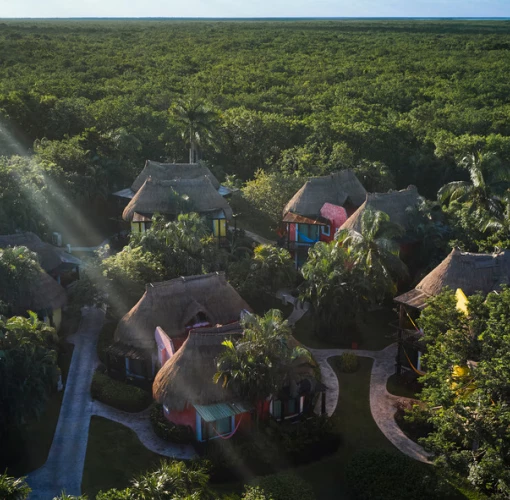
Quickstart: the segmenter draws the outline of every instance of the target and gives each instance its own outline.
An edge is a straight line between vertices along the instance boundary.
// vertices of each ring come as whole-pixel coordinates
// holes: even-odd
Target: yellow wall
[[[53,311],[53,320],[54,326],[57,331],[61,329],[60,328],[62,320],[62,310],[60,309],[58,309]]]
[[[134,233],[141,233],[145,232],[145,222],[131,222],[131,232]]]
[[[213,233],[215,237],[225,237],[226,235],[227,228],[226,223],[226,219],[215,219],[211,222],[213,222]]]

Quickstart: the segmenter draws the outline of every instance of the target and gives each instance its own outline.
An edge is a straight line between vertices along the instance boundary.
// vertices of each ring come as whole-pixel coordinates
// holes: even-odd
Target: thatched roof
[[[324,203],[330,203],[336,205],[343,206],[348,200],[354,206],[359,207],[364,201],[366,197],[366,191],[352,170],[344,170],[322,177],[317,177],[309,178],[306,183],[302,186],[284,208],[284,215],[289,212],[312,218],[320,215],[320,211]]]
[[[216,363],[219,356],[225,348],[222,344],[224,340],[241,335],[243,331],[238,323],[222,327],[192,330],[183,345],[171,359],[167,361],[156,376],[153,386],[153,396],[159,403],[164,404],[171,410],[181,411],[189,404],[209,405],[222,402],[233,401],[232,393],[220,384],[213,383],[213,377],[217,370]]]
[[[150,176],[153,180],[166,181],[180,179],[194,179],[206,176],[217,191],[220,187],[220,184],[216,178],[211,172],[208,167],[203,164],[187,164],[163,163],[147,160],[143,169],[131,186],[131,190],[136,193]]]
[[[391,221],[404,227],[405,230],[409,229],[410,221],[409,215],[407,211],[408,207],[416,207],[421,200],[421,198],[415,186],[409,186],[408,188],[400,191],[391,191],[387,193],[371,193],[367,194],[365,202],[350,216],[340,229],[353,229],[359,232],[361,224],[361,219],[364,212],[368,207],[375,211],[382,211],[389,215]]]
[[[161,327],[169,337],[182,337],[190,320],[195,317],[198,313],[202,313],[210,324],[215,325],[219,324],[223,325],[239,320],[242,310],[250,310],[248,305],[236,291],[227,281],[224,273],[213,273],[211,274],[183,277],[164,282],[147,285],[145,293],[137,304],[121,319],[114,335],[115,341],[141,348],[155,348],[154,332],[157,326]]]
[[[0,235],[0,248],[20,246],[24,246],[38,255],[39,261],[42,268],[46,271],[50,272],[57,268],[63,264],[78,265],[82,264],[80,260],[67,252],[63,249],[42,241],[37,235],[31,232],[18,233],[6,235]]]
[[[178,179],[170,181],[159,181],[149,177],[128,204],[123,213],[123,219],[130,222],[136,213],[144,215],[151,215],[157,213],[165,215],[176,215],[183,212],[196,212],[202,214],[214,214],[222,211],[227,219],[232,219],[232,211],[228,203],[213,186],[208,177],[204,176],[194,179]]]
[[[462,252],[455,248],[444,261],[424,278],[420,282],[413,290],[395,298],[396,302],[403,303],[416,308],[424,308],[429,297],[437,295],[446,287],[455,290],[459,288],[468,296],[480,291],[485,295],[498,288],[503,284],[510,284],[510,251],[506,251],[496,254],[479,254]]]
[[[57,283],[54,279],[42,270],[30,284],[28,288],[13,305],[13,313],[23,315],[29,310],[36,312],[44,310],[56,310],[64,307],[67,303],[67,296],[64,288]]]

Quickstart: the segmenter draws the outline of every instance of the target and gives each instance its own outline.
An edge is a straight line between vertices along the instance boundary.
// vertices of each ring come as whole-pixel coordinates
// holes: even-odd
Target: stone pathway
[[[150,423],[149,409],[138,413],[130,413],[118,410],[107,405],[103,404],[98,401],[94,401],[92,405],[92,414],[114,421],[127,427],[135,432],[143,445],[151,451],[158,454],[171,458],[184,459],[190,459],[196,456],[193,446],[189,445],[181,445],[169,443],[159,438],[154,432]]]
[[[319,364],[324,384],[327,386],[326,399],[326,412],[330,417],[334,412],[338,403],[339,389],[338,379],[327,358],[341,355],[346,352],[351,352],[359,356],[372,358],[374,362],[372,368],[370,386],[370,406],[372,417],[381,431],[392,444],[403,453],[412,458],[421,462],[430,463],[430,455],[419,445],[407,437],[396,423],[394,416],[396,410],[395,405],[398,401],[407,399],[391,395],[386,388],[387,380],[395,371],[396,344],[392,344],[383,350],[375,351],[344,349],[309,349]]]
[[[304,316],[308,312],[310,308],[310,304],[307,302],[302,302],[291,294],[290,291],[283,289],[277,291],[276,296],[279,299],[285,304],[293,304],[293,310],[287,319],[288,324],[292,326]]]
[[[104,311],[96,308],[84,308],[81,321],[77,332],[69,337],[69,341],[75,345],[66,385],[66,388],[54,437],[46,463],[28,476],[27,481],[32,489],[31,500],[47,500],[59,495],[63,489],[70,495],[80,495],[82,477],[87,446],[91,409],[90,386],[97,359],[96,346],[98,335],[102,327],[104,319]]]

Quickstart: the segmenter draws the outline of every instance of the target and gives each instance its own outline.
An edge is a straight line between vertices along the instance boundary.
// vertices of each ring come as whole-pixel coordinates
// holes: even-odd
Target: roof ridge
[[[168,280],[160,282],[152,283],[146,283],[146,290],[148,291],[153,288],[161,288],[169,285],[175,283],[185,283],[213,277],[224,277],[225,273],[222,271],[218,271],[220,272],[215,272],[199,275],[186,276],[182,276]]]

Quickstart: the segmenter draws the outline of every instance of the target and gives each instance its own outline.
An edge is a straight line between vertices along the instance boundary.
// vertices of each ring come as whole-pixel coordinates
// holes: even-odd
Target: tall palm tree
[[[217,123],[217,114],[203,99],[193,96],[178,100],[171,110],[173,118],[182,131],[182,138],[189,144],[189,163],[196,163],[200,158],[200,150],[203,145],[209,144],[214,145],[214,138],[213,133]]]
[[[469,171],[470,181],[456,181],[445,185],[438,192],[438,200],[442,203],[457,201],[463,203],[468,203],[470,212],[477,210],[484,212],[493,217],[500,217],[504,209],[503,203],[498,195],[510,186],[508,173],[503,170],[494,153],[487,153],[477,152],[464,156],[458,164]]]
[[[0,498],[3,500],[23,500],[27,499],[32,489],[26,484],[24,476],[23,478],[16,478],[8,476],[6,473],[0,475]]]
[[[389,217],[385,212],[366,209],[361,218],[360,231],[352,229],[344,229],[338,232],[335,238],[339,244],[350,249],[354,256],[354,265],[362,267],[366,275],[379,290],[379,298],[383,298],[396,280],[407,276],[407,269],[399,256],[399,244],[395,241],[403,235],[404,230],[401,226],[390,221]]]

